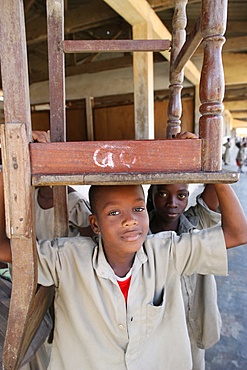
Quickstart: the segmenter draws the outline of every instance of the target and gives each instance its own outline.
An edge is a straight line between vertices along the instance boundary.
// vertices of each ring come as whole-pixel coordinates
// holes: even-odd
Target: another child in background
[[[231,164],[231,152],[230,154],[231,143],[230,138],[227,138],[227,142],[222,145],[225,147],[225,151],[223,155],[223,160],[225,165],[227,165]]]
[[[54,218],[53,195],[53,188],[49,186],[39,187],[40,188],[35,189],[35,208],[36,230],[36,235],[37,239],[54,239]],[[68,236],[80,236],[78,235],[94,237],[94,235],[91,227],[89,221],[88,217],[91,213],[91,211],[88,203],[81,194],[70,187],[68,187],[68,221],[69,223]]]
[[[151,185],[148,192],[148,202],[147,206],[149,210],[150,224],[150,229],[151,233],[156,233],[169,230],[174,231],[179,235],[197,229],[209,228],[218,224],[221,220],[221,215],[215,211],[218,209],[219,203],[213,185],[206,185],[203,193],[197,197],[197,204],[185,211],[188,203],[189,193],[187,184],[164,184],[162,185]],[[181,284],[187,324],[190,340],[193,366],[193,370],[205,370],[205,349],[210,348],[220,339],[221,319],[217,304],[217,292],[215,279],[213,275],[201,275],[196,273],[190,276],[186,275],[181,277]]]
[[[247,146],[247,143],[245,142],[239,142],[235,144],[238,148],[238,150],[236,158],[236,163],[238,167],[238,172],[243,173],[244,171],[242,169],[243,166],[245,161],[246,155],[245,151]]]

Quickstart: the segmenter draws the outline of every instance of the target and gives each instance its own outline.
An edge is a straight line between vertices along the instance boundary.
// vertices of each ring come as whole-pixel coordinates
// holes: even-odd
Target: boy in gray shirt
[[[200,231],[195,230],[177,237],[176,232],[164,232],[148,236],[149,221],[142,187],[138,185],[117,186],[91,186],[89,195],[92,213],[89,217],[93,230],[99,237],[96,242],[89,238],[64,238],[41,242],[37,249],[39,261],[39,283],[46,286],[55,284],[55,312],[56,318],[53,347],[49,369],[99,370],[114,369],[119,370],[124,369],[187,370],[192,368],[190,347],[179,277],[184,274],[189,275],[195,272],[203,274],[227,274],[227,263],[226,248],[230,248],[247,242],[247,220],[235,194],[229,185],[214,184],[219,201],[222,214],[222,225]],[[0,259],[10,263],[11,255],[8,239],[2,235],[0,246]]]

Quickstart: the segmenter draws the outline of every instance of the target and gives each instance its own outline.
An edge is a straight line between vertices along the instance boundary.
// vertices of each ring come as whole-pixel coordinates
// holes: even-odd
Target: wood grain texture
[[[201,139],[183,140],[174,140],[155,140],[123,141],[106,141],[84,142],[50,143],[43,144],[39,143],[30,144],[31,166],[32,175],[39,174],[51,174],[55,175],[62,174],[72,175],[73,174],[124,173],[137,174],[149,172],[155,173],[160,172],[193,171],[197,171],[201,170]]]

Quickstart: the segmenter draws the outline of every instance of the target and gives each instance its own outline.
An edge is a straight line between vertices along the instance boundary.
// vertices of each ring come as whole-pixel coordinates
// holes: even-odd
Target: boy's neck
[[[123,266],[115,266],[117,267],[113,268],[115,275],[116,275],[121,278],[121,277],[125,277],[128,273],[130,270],[132,266],[131,267]]]
[[[120,256],[109,257],[109,259],[105,252],[105,254],[106,258],[109,264],[112,268],[114,272],[118,277],[122,277],[126,276],[128,272],[129,272],[133,265],[135,256],[135,252],[133,255],[129,254],[125,255],[127,256],[119,257]]]
[[[155,234],[164,231],[173,231],[177,232],[179,226],[179,222],[180,218],[178,220],[169,222],[162,222],[161,218],[157,217],[159,216],[154,216],[156,217],[150,222],[150,228],[152,233]]]

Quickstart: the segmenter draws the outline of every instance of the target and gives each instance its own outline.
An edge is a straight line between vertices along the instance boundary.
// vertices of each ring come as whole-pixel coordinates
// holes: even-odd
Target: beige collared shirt
[[[52,242],[46,241],[41,243],[39,250],[39,283],[43,285],[56,285],[55,309],[55,327],[53,347],[49,369],[56,370],[110,370],[152,370],[191,370],[190,344],[187,332],[180,282],[180,275],[196,272],[223,275],[227,274],[227,263],[226,250],[223,233],[219,226],[209,230],[197,231],[179,236],[172,232],[166,232],[148,236],[144,246],[138,251],[133,265],[131,282],[128,297],[127,308],[113,271],[105,258],[101,242],[97,245],[89,238],[70,238],[58,239]]]

